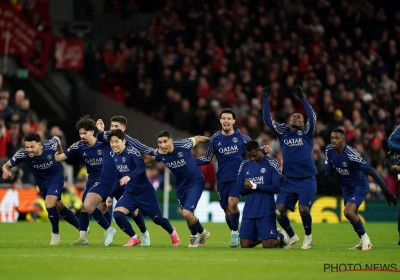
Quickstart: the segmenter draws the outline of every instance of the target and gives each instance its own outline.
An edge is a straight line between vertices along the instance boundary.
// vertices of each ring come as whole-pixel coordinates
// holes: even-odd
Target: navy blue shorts
[[[241,226],[240,231],[240,239],[252,240],[256,241],[260,239],[262,240],[275,239],[279,236],[278,235],[276,224],[276,216],[266,216],[268,217],[256,218],[242,218]]]
[[[344,192],[343,190],[344,205],[346,206],[347,203],[353,203],[357,205],[357,207],[359,207],[365,199],[369,191],[369,186],[368,188],[362,187],[358,188],[357,188],[349,192]]]
[[[101,181],[97,181],[89,190],[88,193],[95,193],[101,196],[102,200],[102,201],[106,201],[107,198],[113,186],[113,184],[110,185],[109,183]],[[122,190],[123,192],[123,188],[121,188]],[[121,194],[122,196],[122,193]]]
[[[311,207],[316,196],[317,188],[317,184],[315,176],[303,179],[290,178],[286,177],[282,185],[282,188],[276,200],[276,204],[281,204],[292,211],[294,211],[295,206],[298,201],[299,205]]]
[[[144,216],[148,216],[152,219],[159,217],[163,217],[162,216],[156,193],[153,187],[146,187],[138,194],[133,195],[128,192],[130,191],[125,191],[115,206],[115,208],[122,207],[126,208],[132,214],[138,207]]]
[[[204,187],[204,182],[199,182],[185,189],[181,190],[177,193],[178,202],[182,210],[184,209],[189,211],[194,212],[197,206],[197,204],[201,197]]]
[[[239,199],[240,198],[239,189],[238,185],[236,180],[234,181],[225,182],[219,183],[217,185],[217,189],[219,197],[220,203],[221,208],[225,210],[228,206],[228,203],[229,197],[235,197]]]
[[[50,195],[57,196],[60,201],[64,185],[64,177],[62,176],[57,176],[45,182],[44,186],[39,186],[39,190],[41,195],[46,200],[46,196]]]

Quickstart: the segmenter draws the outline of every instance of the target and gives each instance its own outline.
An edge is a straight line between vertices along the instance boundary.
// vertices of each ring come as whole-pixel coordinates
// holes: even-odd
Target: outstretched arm
[[[13,167],[9,159],[2,167],[2,177],[3,179],[7,179],[11,177],[12,174],[11,173],[10,169]]]
[[[207,148],[205,154],[201,157],[197,159],[195,159],[195,161],[198,166],[202,165],[206,165],[210,163],[214,155],[214,149],[211,142],[208,142]]]
[[[209,142],[209,138],[208,138],[204,136],[194,136],[190,138],[194,141],[194,142],[193,146],[197,145],[199,143],[207,143]]]

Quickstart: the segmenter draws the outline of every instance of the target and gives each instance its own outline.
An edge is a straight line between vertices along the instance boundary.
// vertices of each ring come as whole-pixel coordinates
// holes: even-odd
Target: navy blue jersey
[[[299,178],[307,178],[316,175],[317,172],[314,161],[312,157],[313,143],[313,136],[317,118],[311,106],[307,101],[304,96],[301,101],[306,111],[308,118],[304,127],[292,133],[288,124],[280,124],[271,118],[269,105],[269,101],[265,98],[263,105],[264,121],[270,128],[278,138],[281,146],[283,161],[283,174],[288,177]]]
[[[62,178],[64,177],[63,170],[60,164],[56,162],[55,158],[55,154],[57,151],[58,144],[58,140],[54,138],[49,140],[42,143],[43,151],[41,155],[30,158],[25,148],[24,147],[17,151],[14,156],[9,160],[13,167],[17,165],[23,161],[29,167],[33,174],[35,178],[37,185],[41,188],[47,187],[46,183],[55,177],[59,176]]]
[[[93,146],[89,146],[84,142],[80,140],[71,145],[64,153],[68,158],[80,158],[84,161],[87,171],[88,175],[88,179],[95,179],[99,177],[103,166],[103,150],[105,145],[101,142],[96,142]]]
[[[133,138],[128,135],[125,135],[126,142],[126,146],[129,147],[133,147],[137,149],[138,151],[149,155],[154,156],[154,149],[143,144],[139,141],[138,140]],[[110,142],[109,136],[111,131],[106,131],[103,133],[98,133],[97,135],[97,139],[103,142],[108,143]]]
[[[232,135],[223,135],[221,131],[219,131],[210,137],[205,155],[202,157],[196,160],[197,165],[201,165],[208,164],[212,159],[215,154],[218,162],[217,182],[219,183],[233,181],[237,180],[238,171],[239,167],[243,160],[246,154],[245,151],[245,144],[252,139],[243,133],[237,128]]]
[[[359,153],[355,149],[350,146],[346,145],[343,152],[341,154],[337,154],[330,143],[326,149],[326,158],[324,168],[329,172],[333,171],[337,173],[343,192],[350,192],[357,188],[369,188],[369,184],[367,176],[364,171],[370,167],[370,165],[364,161]]]
[[[245,205],[243,211],[243,218],[258,218],[270,216],[275,216],[275,205],[274,194],[279,193],[282,177],[277,160],[266,155],[259,163],[254,163],[249,160],[244,161],[240,166],[239,170],[238,181],[239,189],[242,196],[247,195]],[[247,190],[244,185],[246,179],[250,179],[253,183],[257,185],[257,189],[253,190]]]
[[[115,154],[114,158],[116,169],[118,170],[119,178],[129,176],[130,178],[129,182],[124,186],[125,190],[134,195],[140,193],[143,189],[148,187],[153,188],[146,174],[146,167],[143,159],[140,153],[136,148],[132,147],[126,147],[121,154]]]
[[[191,150],[194,144],[194,140],[190,139],[182,139],[181,141],[177,141],[173,142],[174,148],[172,152],[168,154],[161,154],[157,151],[155,159],[159,162],[162,161],[170,170],[174,176],[175,180],[175,188],[177,192],[178,192],[195,184],[204,179],[201,170],[199,169],[191,152]]]

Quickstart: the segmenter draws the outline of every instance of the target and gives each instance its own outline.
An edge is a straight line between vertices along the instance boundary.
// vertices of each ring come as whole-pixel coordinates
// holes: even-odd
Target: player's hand
[[[125,176],[119,180],[121,186],[125,185],[126,184],[130,181],[130,177],[129,176]]]
[[[104,132],[104,123],[102,119],[98,119],[96,123],[96,126],[99,132],[102,132],[100,133]]]
[[[272,90],[271,86],[265,86],[262,90],[262,94],[265,99],[268,99],[270,95]]]
[[[267,154],[272,152],[272,149],[270,145],[264,145],[264,147],[263,147],[265,152],[267,153]]]
[[[2,175],[3,180],[4,179],[7,179],[11,177],[12,174],[11,171],[4,171]]]
[[[250,181],[250,179],[246,179],[244,185],[245,186],[247,190],[252,190],[253,187]]]
[[[386,190],[383,192],[385,196],[387,201],[390,207],[392,203],[395,206],[397,206],[397,199],[390,191]]]
[[[105,202],[108,207],[112,206],[112,201],[113,201],[111,197],[109,197],[105,200],[107,201]]]
[[[300,85],[297,84],[293,89],[296,95],[300,98],[304,97],[304,95],[303,90]]]

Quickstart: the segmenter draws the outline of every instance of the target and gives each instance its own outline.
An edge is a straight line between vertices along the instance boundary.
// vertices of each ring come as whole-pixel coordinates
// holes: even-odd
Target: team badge
[[[260,172],[263,173],[267,172],[266,171],[266,169],[265,168],[261,168]]]
[[[349,165],[345,162],[343,162],[342,165],[343,167],[347,167]]]
[[[102,155],[102,150],[98,150],[97,153],[98,155]]]
[[[300,137],[301,136],[303,135],[303,132],[300,130],[298,130],[297,133]]]
[[[181,152],[180,151],[177,155],[179,156],[177,157],[181,157],[179,158],[183,157],[183,153]]]
[[[231,140],[235,143],[239,142],[237,141],[239,140],[235,137]]]
[[[47,158],[49,160],[51,160],[52,159],[52,155],[48,155]]]
[[[126,161],[125,157],[122,157],[122,162],[125,163]]]

